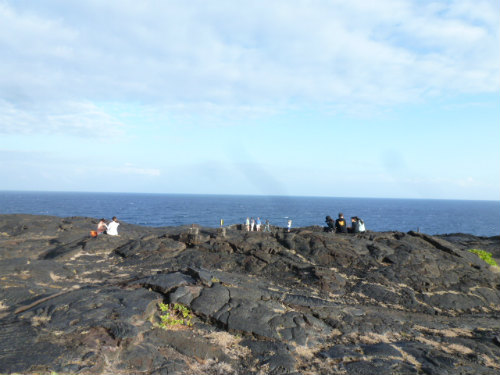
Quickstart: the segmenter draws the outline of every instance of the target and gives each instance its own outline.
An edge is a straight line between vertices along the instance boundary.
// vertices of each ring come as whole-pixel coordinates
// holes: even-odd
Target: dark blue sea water
[[[220,219],[224,219],[225,225],[243,223],[246,217],[260,217],[263,222],[267,218],[272,225],[285,227],[288,219],[292,220],[293,226],[324,225],[325,216],[329,215],[335,218],[339,212],[343,212],[345,217],[357,216],[364,219],[367,229],[377,231],[400,231],[419,230],[427,234],[466,233],[482,236],[494,236],[500,234],[500,201],[426,200],[316,197],[191,195],[111,193],[14,192],[0,192],[0,213],[21,213],[51,215],[63,217],[80,216],[109,219],[116,215],[120,221],[147,226],[171,226],[195,224],[214,227],[219,225]]]

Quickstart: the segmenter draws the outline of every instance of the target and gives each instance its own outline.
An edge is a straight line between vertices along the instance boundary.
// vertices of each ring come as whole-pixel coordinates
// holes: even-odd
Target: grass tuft
[[[498,265],[494,259],[492,258],[492,254],[483,250],[477,249],[471,249],[468,251],[475,254],[488,264],[492,265],[493,266],[498,266]]]
[[[189,308],[181,304],[177,303],[173,304],[169,304],[159,303],[158,306],[161,312],[160,317],[161,322],[159,326],[164,329],[169,329],[180,326],[185,326],[190,327],[193,325],[192,321],[193,315]]]

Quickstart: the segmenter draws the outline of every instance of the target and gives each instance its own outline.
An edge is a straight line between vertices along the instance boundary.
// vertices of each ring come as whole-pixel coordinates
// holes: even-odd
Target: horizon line
[[[426,198],[404,197],[359,197],[335,196],[313,195],[289,195],[267,194],[246,194],[224,193],[175,193],[167,192],[163,193],[155,192],[148,192],[104,191],[85,191],[69,190],[65,191],[61,190],[6,190],[0,189],[0,193],[8,192],[13,193],[69,193],[92,194],[121,194],[154,195],[166,195],[189,196],[223,196],[246,197],[283,197],[306,198],[324,198],[347,199],[364,199],[409,200],[438,200],[461,201],[500,202],[500,199],[474,199],[452,198]]]

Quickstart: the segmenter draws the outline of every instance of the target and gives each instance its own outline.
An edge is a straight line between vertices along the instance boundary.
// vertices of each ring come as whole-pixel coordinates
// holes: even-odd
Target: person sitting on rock
[[[339,213],[338,218],[335,222],[335,226],[337,234],[338,233],[347,233],[347,228],[346,221],[345,221],[343,213]]]
[[[366,231],[364,221],[358,217],[356,217],[358,223],[359,231],[360,232],[364,232]]]
[[[97,235],[99,235],[105,232],[108,228],[105,222],[105,220],[103,217],[99,222],[97,226]]]
[[[107,232],[105,232],[109,235],[116,236],[118,236],[118,232],[117,229],[120,224],[117,219],[115,215],[112,219],[112,220],[107,226]]]
[[[335,223],[333,219],[329,216],[326,216],[325,223],[326,221],[327,227],[326,226],[325,231],[330,232],[334,232],[335,230]]]
[[[358,233],[360,232],[359,227],[359,222],[357,217],[351,217],[351,227],[347,230],[351,233]]]

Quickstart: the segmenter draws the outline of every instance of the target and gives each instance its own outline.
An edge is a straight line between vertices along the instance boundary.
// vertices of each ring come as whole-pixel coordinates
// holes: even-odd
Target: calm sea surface
[[[195,224],[214,227],[219,225],[220,219],[224,219],[225,225],[243,223],[246,217],[260,217],[263,222],[268,219],[272,225],[286,226],[287,220],[291,219],[294,226],[324,225],[325,216],[329,215],[335,218],[339,212],[343,212],[345,217],[358,216],[364,219],[367,229],[377,231],[400,231],[419,230],[427,234],[468,233],[480,236],[494,236],[500,234],[500,201],[425,200],[407,199],[339,198],[323,197],[245,196],[150,194],[100,193],[23,192],[0,192],[0,214],[19,213],[50,215],[63,217],[80,216],[109,219],[113,216],[117,216],[119,220],[129,223],[150,226],[171,226]]]

